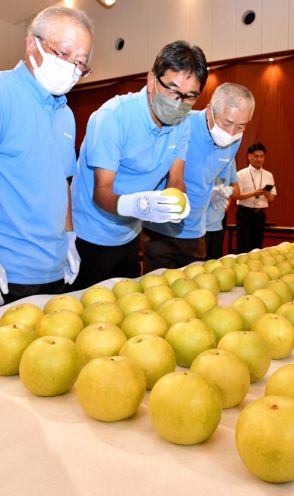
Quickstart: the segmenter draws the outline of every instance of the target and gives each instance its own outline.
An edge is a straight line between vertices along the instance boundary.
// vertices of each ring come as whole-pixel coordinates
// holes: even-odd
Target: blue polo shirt
[[[160,128],[154,123],[149,110],[147,98],[147,90],[145,86],[140,92],[114,97],[107,102],[97,111],[92,114],[89,120],[79,159],[79,173],[72,185],[72,201],[74,225],[77,236],[96,245],[113,246],[124,244],[135,238],[141,230],[141,221],[131,217],[127,217],[111,214],[95,205],[93,201],[94,177],[95,168],[110,170],[116,173],[113,189],[116,194],[127,194],[143,191],[153,190],[164,185],[169,169],[176,158],[185,160],[188,140],[190,135],[190,123],[187,119],[175,126],[164,126]]]
[[[185,170],[184,177],[187,189],[186,192],[190,201],[191,211],[188,217],[178,224],[172,223],[157,224],[155,223],[144,222],[144,226],[149,229],[167,236],[189,239],[198,238],[204,235],[206,231],[206,212],[210,200],[212,189],[215,184],[215,178],[220,175],[223,170],[226,169],[235,156],[240,145],[240,140],[225,148],[221,148],[215,144],[208,130],[206,119],[206,109],[199,111],[192,111],[188,114],[191,125],[191,137],[189,142],[185,165]]]
[[[36,80],[21,61],[14,70],[0,72],[0,233],[0,262],[6,270],[9,282],[23,284],[39,284],[51,282],[63,278],[64,266],[66,260],[67,244],[64,230],[67,207],[67,183],[66,178],[76,173],[76,163],[74,147],[75,141],[75,126],[73,114],[66,104],[65,96],[52,97]]]
[[[210,202],[209,204],[206,216],[206,231],[218,231],[223,229],[222,223],[225,213],[225,209],[215,209]],[[238,182],[238,179],[235,160],[233,159],[229,164],[227,168],[225,168],[217,179],[216,178],[215,184],[222,184],[225,186],[229,186],[233,184]]]

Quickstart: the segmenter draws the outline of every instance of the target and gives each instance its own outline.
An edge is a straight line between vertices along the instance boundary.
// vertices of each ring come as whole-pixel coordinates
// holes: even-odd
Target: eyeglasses
[[[168,93],[168,96],[170,96],[176,100],[180,100],[190,102],[195,101],[199,98],[200,94],[199,92],[195,92],[186,94],[174,89],[167,85],[158,77],[157,78],[158,82],[160,83],[162,87],[166,89]]]
[[[37,35],[34,36],[39,39],[43,45],[44,45],[52,52],[53,52],[56,57],[56,61],[57,65],[60,61],[64,60],[75,65],[75,71],[78,75],[83,77],[87,77],[91,72],[91,68],[88,65],[77,59],[74,59],[73,57],[62,51],[59,51],[55,49],[46,42],[41,36]],[[76,72],[77,70],[80,72]]]

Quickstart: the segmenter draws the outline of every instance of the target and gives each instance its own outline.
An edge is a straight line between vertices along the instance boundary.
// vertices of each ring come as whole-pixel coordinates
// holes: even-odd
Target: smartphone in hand
[[[267,184],[263,189],[265,191],[269,192],[273,189],[274,185]]]

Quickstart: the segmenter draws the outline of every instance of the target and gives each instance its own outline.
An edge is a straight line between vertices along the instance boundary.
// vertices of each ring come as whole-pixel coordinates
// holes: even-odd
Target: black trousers
[[[207,231],[205,235],[206,245],[206,249],[207,253],[206,255],[206,259],[217,259],[222,257],[223,255],[223,248],[224,230],[220,230],[218,231]]]
[[[265,208],[255,209],[246,207],[239,205],[237,209],[236,221],[237,227],[237,253],[242,253],[250,251],[256,248],[262,248],[262,246],[264,235],[264,231],[266,220],[266,212]]]
[[[6,295],[2,294],[3,299],[5,304],[11,303],[22,298],[23,298],[40,294],[62,294],[72,290],[70,285],[65,284],[63,279],[50,283],[42,284],[33,284],[29,285],[9,283],[8,285],[9,293]]]
[[[81,258],[80,271],[75,281],[71,287],[72,291],[84,289],[105,280],[116,277],[135,278],[141,276],[141,270],[139,252],[139,240],[137,236],[135,239],[128,243],[118,246],[107,246],[97,245],[78,238],[76,241],[76,247]]]
[[[144,228],[141,234],[141,241],[143,253],[144,267],[144,273],[147,273],[156,269],[163,268],[180,268],[197,261],[204,261],[206,256],[206,251],[205,236],[193,239],[175,238],[166,236]]]

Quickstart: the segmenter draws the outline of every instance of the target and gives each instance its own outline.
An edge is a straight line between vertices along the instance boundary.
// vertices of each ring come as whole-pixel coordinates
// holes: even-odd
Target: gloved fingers
[[[65,284],[69,284],[69,285],[73,284],[73,283],[75,280],[78,274],[65,274],[64,279]]]
[[[70,268],[69,263],[66,264],[64,271],[64,283],[72,285],[75,280],[78,274],[78,271],[77,271],[74,273],[72,272]]]
[[[225,196],[227,198],[233,194],[233,188],[230,186],[224,186],[223,184],[213,189],[222,196]]]
[[[78,275],[78,273],[74,274],[72,274],[68,279],[68,284],[71,285],[72,285]]]
[[[226,197],[227,198],[233,194],[233,188],[230,186],[224,186],[222,183],[221,185],[215,187],[213,190],[216,193],[214,194],[218,194],[222,197]]]
[[[172,195],[165,195],[159,194],[157,200],[158,203],[163,204],[176,204],[180,201],[179,200],[176,196]]]
[[[159,210],[162,209],[166,208],[167,210],[165,211],[177,212],[181,211],[181,207],[178,203],[178,198],[174,196],[167,196],[156,193],[156,194],[151,196],[150,199],[150,204],[152,208],[155,208]],[[148,199],[143,195],[144,196],[138,198],[138,204],[139,208],[144,209],[145,209],[148,203]]]
[[[67,283],[70,278],[71,274],[70,266],[68,261],[67,259],[65,264],[64,271],[64,282]]]
[[[71,273],[69,268],[65,268],[64,271],[64,280],[65,284],[68,284],[71,279],[72,274]]]
[[[227,200],[225,201],[221,201],[213,202],[212,205],[214,209],[215,210],[219,210],[219,209],[223,210],[227,207],[228,203]]]
[[[158,203],[158,204],[154,206],[154,210],[158,211],[156,212],[171,213],[177,213],[181,212],[182,209],[181,209],[180,205],[176,204],[169,204],[163,203],[165,204]]]
[[[214,187],[212,192],[211,199],[211,203],[215,210],[216,209],[221,208],[225,208],[227,204],[227,196],[224,191],[224,186],[220,185],[221,186]]]
[[[80,261],[81,261],[80,257],[77,251],[78,250],[69,250],[67,254],[67,259],[70,269],[72,273],[78,273],[80,265]]]
[[[175,203],[173,200],[177,197],[165,197],[157,194],[152,196],[150,201],[144,196],[138,198],[136,208],[137,206],[137,212],[134,212],[136,217],[148,220],[146,216],[151,215],[151,216],[156,215],[161,212],[177,213],[181,211],[181,208],[177,200]],[[171,203],[168,198],[173,198]]]
[[[181,218],[178,219],[170,220],[171,223],[179,224],[183,219]]]
[[[224,192],[227,198],[231,196],[233,193],[233,188],[230,186],[224,186]]]
[[[4,268],[1,264],[0,266],[0,290],[3,294],[7,294],[9,292],[8,287],[8,283],[5,269]]]
[[[219,185],[213,187],[213,191],[222,191],[224,187],[223,184],[219,184]]]
[[[8,294],[8,292],[9,292],[7,279],[4,280],[0,279],[0,291],[4,294]]]
[[[162,212],[160,213],[159,213],[156,219],[156,223],[175,222],[179,222],[181,221],[181,217],[180,216],[178,213],[172,213],[168,212],[164,213]]]
[[[4,303],[3,297],[2,296],[0,291],[0,305],[1,307]]]

